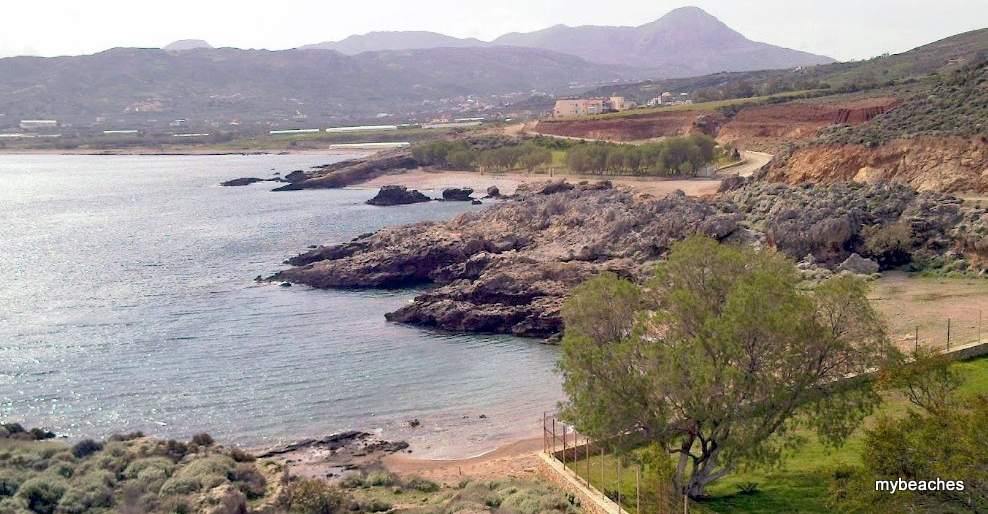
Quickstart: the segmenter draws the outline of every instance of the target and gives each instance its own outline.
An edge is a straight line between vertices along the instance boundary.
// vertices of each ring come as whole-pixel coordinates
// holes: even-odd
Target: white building
[[[20,120],[20,128],[23,130],[38,130],[58,128],[58,120]]]

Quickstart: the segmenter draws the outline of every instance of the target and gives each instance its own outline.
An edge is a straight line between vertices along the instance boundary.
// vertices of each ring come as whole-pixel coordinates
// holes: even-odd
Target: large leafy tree
[[[866,300],[866,284],[852,277],[838,277],[804,290],[794,264],[777,252],[727,245],[698,236],[677,244],[644,288],[606,273],[578,287],[563,308],[565,327],[560,365],[569,399],[563,414],[586,434],[626,445],[659,444],[675,457],[675,486],[691,497],[703,497],[707,486],[740,466],[776,462],[783,450],[801,442],[796,427],[815,430],[827,442],[840,443],[878,403],[880,397],[868,386],[849,386],[844,378],[877,367],[890,350],[882,321]]]

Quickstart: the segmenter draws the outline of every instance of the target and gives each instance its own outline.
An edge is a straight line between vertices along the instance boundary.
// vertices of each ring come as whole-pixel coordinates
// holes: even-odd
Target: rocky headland
[[[521,187],[509,201],[446,221],[387,228],[341,244],[321,246],[286,261],[293,266],[270,277],[273,281],[305,284],[319,288],[396,288],[428,284],[435,285],[404,307],[386,315],[389,320],[455,331],[502,333],[547,338],[558,336],[562,327],[560,308],[570,289],[594,274],[609,271],[634,280],[643,280],[674,242],[696,233],[723,241],[774,247],[800,262],[809,279],[843,271],[864,273],[904,265],[948,271],[982,272],[988,255],[988,225],[985,210],[966,206],[959,199],[938,192],[919,192],[900,184],[869,185],[846,183],[817,187],[737,181],[713,197],[698,198],[676,193],[657,198],[604,182],[573,184],[558,181]]]

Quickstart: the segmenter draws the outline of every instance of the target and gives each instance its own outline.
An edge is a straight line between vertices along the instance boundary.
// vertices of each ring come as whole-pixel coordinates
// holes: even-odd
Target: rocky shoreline
[[[570,290],[589,277],[605,271],[642,281],[673,243],[696,233],[723,241],[774,247],[800,262],[807,278],[821,278],[840,271],[865,273],[906,263],[868,245],[874,233],[905,225],[911,235],[901,243],[908,262],[977,272],[982,269],[981,253],[988,245],[985,210],[968,207],[955,197],[933,192],[918,192],[902,184],[866,185],[851,183],[814,187],[739,181],[727,184],[720,194],[706,198],[689,197],[679,192],[659,198],[616,187],[605,181],[596,183],[549,182],[521,187],[509,200],[447,221],[386,228],[341,244],[321,246],[285,261],[293,266],[266,279],[321,288],[397,288],[425,285],[434,286],[397,311],[385,315],[391,321],[459,332],[498,333],[553,339],[562,332],[561,305]]]

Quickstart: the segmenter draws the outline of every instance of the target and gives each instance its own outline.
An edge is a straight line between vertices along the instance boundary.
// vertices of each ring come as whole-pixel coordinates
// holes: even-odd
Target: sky
[[[896,53],[961,32],[988,27],[988,0],[607,0],[491,0],[480,2],[473,0],[287,0],[282,3],[265,0],[170,0],[166,2],[143,2],[132,0],[56,0],[36,1],[0,0],[0,57],[19,55],[51,56],[88,54],[114,47],[160,47],[179,39],[205,39],[215,46],[284,49],[379,30],[428,30],[460,37],[475,37],[488,41],[506,32],[537,30],[561,23],[569,25],[639,25],[653,20],[672,9],[690,4],[701,7],[751,39],[848,60],[868,58],[887,52]]]

